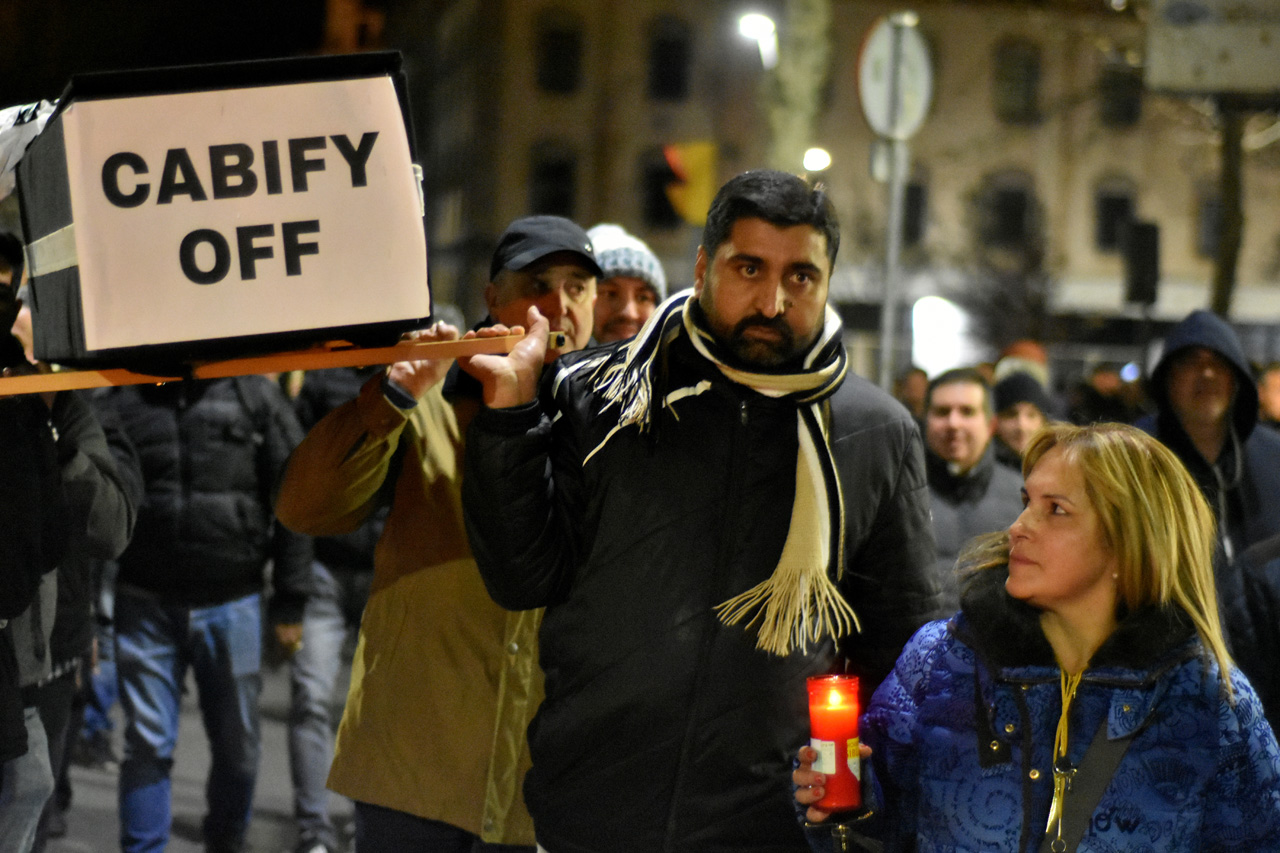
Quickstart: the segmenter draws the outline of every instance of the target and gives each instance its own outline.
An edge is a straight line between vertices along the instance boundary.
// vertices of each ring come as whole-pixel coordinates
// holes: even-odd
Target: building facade
[[[902,307],[929,293],[954,296],[996,316],[987,331],[992,343],[1029,334],[1052,340],[1066,326],[1078,336],[1092,326],[1114,343],[1116,319],[1171,321],[1208,304],[1221,211],[1219,119],[1210,100],[1153,93],[1143,88],[1144,9],[1116,11],[1103,0],[1035,3],[925,0],[914,5],[933,62],[933,107],[910,145],[911,161],[904,226],[904,275],[897,297]],[[455,0],[415,13],[390,5],[387,39],[407,53],[418,102],[418,134],[427,163],[433,286],[439,299],[456,302],[475,320],[491,243],[508,220],[525,213],[556,212],[589,224],[612,220],[644,236],[665,261],[673,284],[689,283],[699,229],[675,214],[664,191],[672,176],[664,145],[714,142],[716,181],[765,163],[770,141],[765,103],[770,80],[755,44],[738,34],[738,18],[747,11],[768,11],[785,28],[786,3],[641,0]],[[821,111],[811,141],[831,152],[832,164],[820,176],[836,202],[846,232],[832,293],[872,340],[881,296],[888,190],[870,174],[874,135],[863,118],[856,87],[859,46],[875,19],[900,7],[876,0],[831,0],[829,74],[820,84]],[[1258,331],[1253,345],[1259,359],[1280,348],[1272,327],[1280,316],[1280,153],[1273,116],[1255,116],[1246,126],[1243,174],[1245,223],[1231,318]],[[1160,281],[1149,315],[1126,299],[1125,224],[1133,220],[1158,226]]]

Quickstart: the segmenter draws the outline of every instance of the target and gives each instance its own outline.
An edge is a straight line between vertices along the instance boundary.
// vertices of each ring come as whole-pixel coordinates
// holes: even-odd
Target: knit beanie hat
[[[620,225],[604,223],[593,226],[587,233],[595,250],[596,259],[603,271],[602,281],[619,276],[632,277],[645,281],[656,291],[659,302],[665,301],[667,294],[666,276],[660,261],[643,241],[627,232]]]
[[[1051,408],[1048,396],[1040,382],[1027,372],[1013,372],[994,385],[993,395],[994,409],[997,413],[1009,408],[1020,402],[1030,402],[1047,416]]]

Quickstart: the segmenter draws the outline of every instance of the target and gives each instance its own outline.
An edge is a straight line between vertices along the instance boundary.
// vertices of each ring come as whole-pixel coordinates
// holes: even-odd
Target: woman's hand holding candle
[[[806,819],[811,823],[821,823],[830,817],[831,812],[817,808],[814,804],[820,801],[826,794],[825,786],[827,781],[825,775],[813,770],[813,765],[820,755],[813,747],[807,745],[800,748],[798,755],[799,766],[793,772],[793,782],[796,787],[795,798],[798,803],[807,806]],[[865,761],[873,754],[871,748],[860,742],[859,747],[860,758]]]

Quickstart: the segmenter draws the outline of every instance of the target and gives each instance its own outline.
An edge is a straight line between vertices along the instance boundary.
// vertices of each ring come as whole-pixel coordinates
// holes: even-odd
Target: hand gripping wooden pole
[[[191,378],[206,379],[289,371],[390,364],[396,362],[508,353],[523,339],[523,334],[462,340],[425,342],[404,341],[388,347],[362,348],[339,342],[301,350],[225,360],[193,363],[185,375],[151,375],[121,368],[98,370],[64,370],[47,373],[0,377],[0,396],[138,384],[158,384]],[[550,348],[562,348],[567,340],[564,332],[551,332],[549,338]]]

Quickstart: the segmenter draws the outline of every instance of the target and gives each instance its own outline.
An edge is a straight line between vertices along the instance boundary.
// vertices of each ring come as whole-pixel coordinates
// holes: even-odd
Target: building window
[[[1197,251],[1200,256],[1211,258],[1216,257],[1222,230],[1224,213],[1221,196],[1216,187],[1212,188],[1204,187],[1199,194],[1197,217]]]
[[[543,141],[534,147],[532,159],[529,186],[529,209],[531,214],[549,214],[573,218],[576,193],[576,174],[577,158],[571,149],[559,143]]]
[[[994,58],[994,83],[993,96],[995,113],[999,119],[1008,123],[1026,125],[1037,123],[1040,119],[1038,99],[1041,60],[1039,46],[1032,42],[1020,39],[1009,39],[997,45]]]
[[[649,33],[648,76],[648,94],[653,100],[668,101],[683,101],[688,97],[692,47],[692,36],[690,28],[680,20],[669,16],[660,16],[653,21]]]
[[[577,16],[563,10],[551,9],[540,14],[536,27],[536,68],[538,87],[546,92],[557,94],[572,94],[580,87],[583,44],[583,25]]]
[[[1134,191],[1127,181],[1108,181],[1098,188],[1095,194],[1095,248],[1101,252],[1113,253],[1121,251],[1125,228],[1134,218],[1135,210]]]
[[[671,229],[681,224],[681,218],[671,203],[667,194],[667,188],[679,179],[668,163],[661,146],[648,150],[641,156],[640,165],[641,196],[643,208],[642,213],[644,224],[650,229]]]
[[[926,226],[928,191],[927,184],[922,180],[914,179],[905,186],[902,229],[903,247],[913,247],[922,242]]]
[[[1106,126],[1114,128],[1126,128],[1134,126],[1140,120],[1143,86],[1141,71],[1122,61],[1111,61],[1103,68],[1098,82],[1099,96],[1099,120]]]
[[[980,198],[979,225],[979,236],[983,245],[994,248],[1017,249],[1031,247],[1036,235],[1036,204],[1031,177],[1024,172],[1007,172],[989,178]]]

